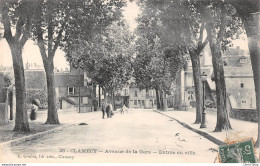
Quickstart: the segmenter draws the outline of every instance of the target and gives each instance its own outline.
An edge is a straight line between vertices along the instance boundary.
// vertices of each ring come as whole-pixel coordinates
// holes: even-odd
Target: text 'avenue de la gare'
[[[116,154],[120,153],[137,154],[169,154],[186,155],[195,155],[195,152],[191,151],[181,151],[175,150],[177,151],[171,150],[161,150],[157,151],[145,150],[134,150],[136,149],[130,150],[115,150],[107,149],[103,150],[93,149],[69,149],[63,148],[58,150],[60,151],[58,152],[81,153],[101,153]]]

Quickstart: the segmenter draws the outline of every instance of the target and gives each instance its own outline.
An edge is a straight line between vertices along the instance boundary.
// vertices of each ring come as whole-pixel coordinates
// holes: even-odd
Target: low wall
[[[231,118],[243,120],[247,121],[256,122],[258,121],[258,117],[257,112],[255,109],[231,109],[229,114]]]
[[[2,88],[0,91],[0,124],[2,125],[7,123],[8,121],[8,99],[7,88]]]

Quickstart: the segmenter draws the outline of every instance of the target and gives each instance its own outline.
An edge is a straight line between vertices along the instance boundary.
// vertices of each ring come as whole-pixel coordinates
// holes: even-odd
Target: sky
[[[38,46],[34,44],[33,40],[28,40],[30,41],[27,41],[24,47],[22,55],[23,57],[23,63],[35,63],[38,65],[43,65],[40,53]],[[137,24],[135,21],[135,19],[138,15],[140,12],[138,6],[134,3],[136,2],[127,2],[127,6],[123,9],[123,15],[126,20],[129,24],[130,26],[130,30],[132,31],[136,28]],[[3,40],[0,40],[0,67],[1,65],[8,66],[12,66],[12,58],[10,49],[5,39],[1,39]],[[65,58],[65,53],[59,49],[58,49],[54,57],[54,65],[59,69],[64,69],[69,66],[69,65]]]
[[[34,44],[33,40],[29,40],[25,45],[22,53],[23,59],[24,64],[28,62],[31,63],[35,63],[38,65],[43,65],[40,53],[38,46]],[[135,20],[137,17],[141,12],[135,2],[131,2],[127,1],[127,5],[123,10],[123,15],[127,22],[129,23],[130,29],[132,32],[137,27],[137,23]],[[5,39],[1,39],[3,40],[0,40],[0,67],[1,65],[8,66],[12,66],[12,58],[10,49]],[[65,53],[62,51],[58,49],[54,57],[54,65],[59,69],[64,69],[69,66],[69,65],[65,58]],[[232,42],[234,43],[234,47],[239,46],[243,49],[248,49],[247,45],[247,41],[240,40]]]

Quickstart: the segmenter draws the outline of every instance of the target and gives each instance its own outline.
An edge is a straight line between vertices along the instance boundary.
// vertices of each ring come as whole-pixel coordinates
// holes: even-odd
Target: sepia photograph
[[[146,164],[165,163],[179,164],[184,163],[195,165],[199,163],[241,163],[257,166],[260,158],[259,148],[260,122],[259,87],[260,67],[260,0],[255,0],[0,0],[0,166],[24,166],[32,164],[81,164],[142,163]]]

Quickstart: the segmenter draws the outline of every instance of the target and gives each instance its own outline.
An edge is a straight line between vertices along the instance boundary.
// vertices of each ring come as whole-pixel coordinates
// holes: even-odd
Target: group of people
[[[103,102],[101,108],[102,114],[102,118],[105,119],[105,114],[107,114],[107,118],[112,118],[113,114],[112,110],[113,110],[112,104],[111,103],[106,106],[105,105]]]
[[[113,107],[111,103],[109,103],[106,107],[104,103],[103,102],[101,108],[102,114],[102,118],[105,119],[105,115],[107,115],[107,118],[112,118],[113,114],[114,115],[113,111]],[[128,114],[128,110],[126,106],[125,107],[125,103],[121,109],[121,114],[125,114],[124,113],[126,110]]]

